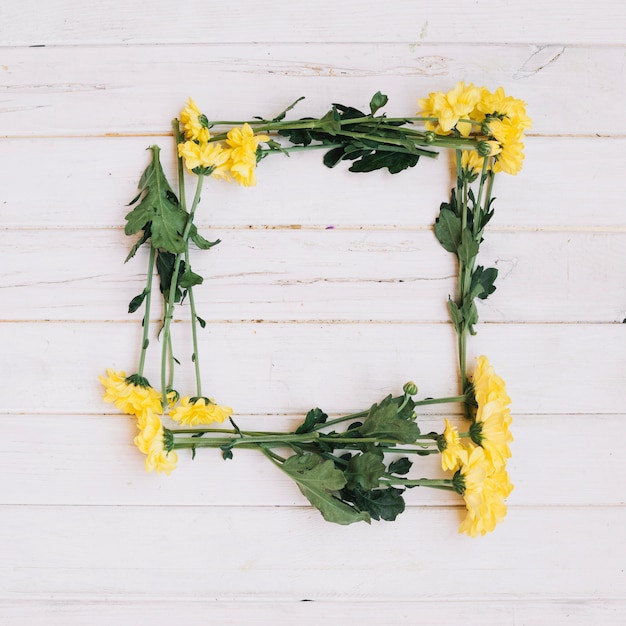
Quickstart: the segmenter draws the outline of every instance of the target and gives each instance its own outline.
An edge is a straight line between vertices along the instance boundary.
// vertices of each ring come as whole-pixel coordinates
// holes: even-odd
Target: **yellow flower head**
[[[138,377],[127,377],[124,371],[117,372],[112,369],[107,369],[107,377],[98,377],[105,388],[104,400],[113,403],[123,413],[136,416],[141,419],[147,411],[159,412],[161,408],[161,394],[153,388],[145,381],[145,385],[133,382],[133,378],[142,382]]]
[[[160,418],[152,412],[148,412],[145,417],[140,434],[135,437],[134,442],[138,449],[147,456],[144,462],[146,470],[150,472],[155,471],[159,472],[164,472],[169,475],[176,467],[178,459],[177,455],[174,451],[168,452],[165,450],[163,437],[164,433]]]
[[[482,87],[479,101],[476,106],[476,118],[480,121],[488,116],[490,117],[507,118],[521,131],[531,127],[532,123],[531,119],[527,116],[525,102],[510,96],[506,96],[503,88],[499,86],[494,93]]]
[[[178,155],[185,160],[186,167],[191,171],[197,168],[204,168],[211,170],[211,174],[218,177],[222,176],[229,159],[230,151],[225,149],[219,142],[203,143],[198,143],[194,141],[187,141],[178,145]]]
[[[494,530],[497,524],[504,519],[507,509],[504,501],[513,488],[504,469],[496,470],[486,457],[482,447],[470,447],[461,454],[461,466],[454,478],[456,488],[463,496],[466,504],[467,514],[458,531],[474,537],[479,534],[483,535]]]
[[[488,460],[492,463],[494,469],[504,468],[507,459],[511,457],[511,452],[508,444],[514,440],[509,428],[512,421],[509,405],[511,401],[506,391],[506,386],[502,378],[496,374],[494,369],[485,356],[480,356],[477,362],[477,366],[473,379],[474,391],[477,407],[474,424],[470,427],[470,436],[474,442],[482,447]]]
[[[170,415],[171,419],[185,425],[193,426],[202,424],[221,423],[226,419],[231,416],[233,412],[232,408],[215,404],[212,399],[183,397],[180,402],[180,405],[171,411]]]
[[[464,449],[460,442],[459,434],[457,428],[451,424],[447,418],[444,418],[445,427],[444,432],[439,441],[439,446],[441,450],[441,460],[443,470],[452,471],[456,470],[460,462]]]
[[[441,92],[432,92],[427,99],[419,99],[419,105],[422,110],[419,115],[438,118],[437,124],[428,121],[425,125],[428,130],[432,130],[440,134],[449,134],[454,127],[463,136],[468,137],[473,127],[470,122],[458,120],[469,118],[479,100],[481,91],[472,84],[466,85],[462,80],[452,90],[445,94]]]
[[[250,125],[246,123],[241,127],[235,127],[228,132],[226,142],[230,149],[230,160],[228,165],[230,173],[235,181],[244,186],[252,186],[256,185],[256,177],[255,173],[257,161],[257,149],[260,142],[269,141],[269,136],[264,134],[255,135]]]
[[[182,125],[185,138],[191,141],[208,142],[210,135],[207,118],[199,110],[192,98],[190,97],[185,107],[181,112],[180,117],[180,121]]]

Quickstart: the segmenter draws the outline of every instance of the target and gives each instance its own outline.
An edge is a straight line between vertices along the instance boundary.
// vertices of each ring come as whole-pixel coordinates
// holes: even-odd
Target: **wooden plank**
[[[105,0],[93,6],[70,0],[58,0],[42,5],[31,0],[2,7],[0,37],[5,45],[79,44],[180,43],[282,42],[286,41],[307,42],[435,42],[568,43],[623,43],[626,20],[623,4],[615,0],[598,0],[591,12],[584,4],[570,3],[560,0],[549,3],[526,0],[504,6],[494,0],[485,0],[469,5],[459,0],[442,4],[425,5],[404,0],[395,2],[392,11],[377,4],[360,3],[350,0],[339,3],[321,0],[312,5],[299,6],[295,17],[292,4],[285,0],[275,0],[262,6],[252,0],[239,0],[230,3],[228,11],[210,4],[179,3],[175,6],[165,0],[152,1],[149,12],[141,5],[114,0]]]
[[[422,160],[415,168],[393,176],[383,171],[366,175],[352,174],[340,165],[332,171],[323,166],[319,151],[285,158],[275,156],[260,163],[257,187],[248,189],[219,181],[207,180],[196,222],[202,228],[261,228],[296,227],[309,228],[344,227],[431,228],[441,202],[448,199],[452,183],[446,154],[437,161]],[[136,195],[137,183],[150,158],[146,150],[152,144],[160,145],[163,166],[172,184],[176,185],[173,140],[163,137],[86,138],[11,139],[0,142],[0,157],[8,183],[3,189],[0,228],[67,228],[120,227],[128,210],[127,203]],[[524,170],[515,178],[502,174],[495,181],[495,216],[489,229],[626,230],[626,213],[614,199],[620,196],[626,138],[532,137],[527,140]],[[22,166],[36,153],[46,167],[37,171],[35,186],[32,171]],[[196,182],[190,178],[186,185],[192,190]],[[84,157],[97,154],[98,160]]]
[[[144,472],[143,457],[131,442],[137,431],[131,419],[120,415],[21,415],[0,417],[3,438],[0,442],[0,473],[12,476],[0,485],[0,505],[55,505],[202,506],[303,506],[307,503],[294,484],[259,453],[252,451],[238,451],[232,461],[224,462],[217,450],[200,450],[193,462],[188,451],[180,452],[178,468],[168,477]],[[515,439],[507,469],[515,488],[508,501],[517,515],[518,506],[623,506],[626,489],[622,443],[626,437],[626,417],[622,415],[558,415],[540,416],[515,414],[512,429]],[[431,489],[411,489],[404,494],[408,506],[459,506],[463,502],[458,495]],[[284,417],[279,415],[263,416],[237,416],[240,428],[293,431],[303,416]],[[409,477],[451,477],[441,470],[439,455],[416,457]],[[420,412],[418,422],[423,432],[442,431],[442,415],[424,415]],[[612,433],[596,443],[593,432]],[[467,431],[467,424],[457,418],[458,429]],[[580,471],[580,458],[585,458],[585,472]],[[576,438],[567,433],[581,433]]]
[[[455,261],[439,245],[431,231],[421,230],[213,230],[203,233],[211,239],[221,238],[222,243],[211,251],[194,255],[194,270],[207,280],[194,290],[199,313],[206,321],[241,320],[287,321],[447,321],[447,296],[456,292]],[[621,261],[626,242],[626,232],[519,232],[495,231],[488,234],[479,263],[499,269],[498,289],[479,309],[484,322],[621,322],[626,315],[626,269]],[[128,302],[145,288],[147,252],[141,252],[126,266],[122,261],[134,240],[126,238],[120,230],[0,230],[0,288],[7,297],[0,314],[3,320],[136,320],[142,312],[129,319],[127,308]],[[162,314],[158,300],[152,313],[155,320]],[[186,306],[181,316],[189,314]]]
[[[0,106],[0,137],[170,133],[170,120],[177,115],[190,95],[211,120],[240,120],[259,115],[270,119],[300,96],[308,96],[292,113],[295,117],[323,115],[334,101],[367,110],[371,96],[379,90],[391,97],[386,112],[395,117],[415,114],[419,100],[433,91],[448,91],[461,79],[494,89],[501,85],[509,93],[527,102],[535,134],[598,135],[624,136],[626,126],[621,106],[624,96],[623,46],[572,46],[554,45],[540,48],[524,45],[422,45],[361,43],[341,49],[324,44],[294,45],[239,44],[227,46],[98,46],[64,47],[4,48],[0,55],[0,69],[2,102]]]
[[[201,335],[199,348],[203,366],[204,392],[233,407],[237,414],[301,414],[318,405],[328,412],[347,413],[366,408],[390,393],[399,393],[406,380],[415,380],[424,396],[445,397],[458,393],[454,331],[449,324],[281,324],[209,324]],[[478,326],[478,336],[469,342],[469,358],[485,353],[507,383],[515,412],[533,414],[622,414],[624,403],[623,380],[626,373],[626,339],[623,324],[487,324]],[[0,323],[0,370],[3,374],[4,395],[2,413],[100,413],[104,408],[97,376],[110,367],[133,372],[141,339],[140,323]],[[174,350],[181,363],[175,384],[183,395],[193,393],[191,355],[181,347]],[[157,363],[160,359],[160,345],[153,339],[145,374],[158,386]],[[174,345],[191,346],[187,325],[175,324]]]
[[[4,540],[0,577],[5,602],[58,595],[93,595],[166,596],[182,600],[207,597],[228,600],[357,600],[414,601],[416,596],[441,601],[451,597],[458,601],[514,596],[545,600],[557,597],[598,597],[624,601],[626,545],[621,541],[626,515],[625,507],[517,508],[493,534],[475,539],[457,533],[461,514],[447,508],[415,508],[393,524],[354,525],[348,528],[325,523],[309,509],[210,507],[17,507],[3,507]],[[528,536],[533,525],[541,524],[541,532]]]
[[[365,626],[393,620],[394,624],[414,624],[417,615],[422,623],[457,622],[471,623],[471,619],[480,620],[481,626],[518,626],[522,624],[548,623],[554,626],[588,626],[593,623],[608,626],[622,626],[626,605],[624,600],[604,599],[577,596],[573,598],[546,600],[518,598],[490,598],[488,607],[480,601],[458,601],[448,597],[444,601],[424,599],[398,602],[364,598],[354,601],[347,601],[337,598],[322,601],[305,598],[293,601],[267,600],[224,601],[203,596],[184,600],[154,596],[133,599],[107,594],[106,600],[96,597],[88,599],[81,595],[56,599],[0,601],[0,616],[6,626],[20,626],[26,622],[31,626],[107,626],[114,623],[120,626],[134,626],[144,620],[154,626],[168,626],[173,623],[192,622],[200,614],[204,620],[218,621],[223,626],[239,626],[244,623],[268,624],[277,621],[307,625],[317,625],[322,622],[333,623],[350,623],[356,621]]]

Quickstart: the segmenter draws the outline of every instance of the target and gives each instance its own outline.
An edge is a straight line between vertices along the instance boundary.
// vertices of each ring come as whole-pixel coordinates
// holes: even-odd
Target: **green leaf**
[[[188,268],[190,267],[186,267],[182,275],[179,276],[178,285],[183,289],[188,289],[196,285],[202,284],[203,280],[203,277],[195,273]]]
[[[174,271],[176,255],[170,252],[161,251],[157,251],[156,266],[159,277],[160,290],[166,301],[169,299],[169,293]],[[176,286],[175,302],[180,302],[184,295],[179,285]],[[180,261],[179,274],[184,271],[185,266],[184,261]]]
[[[403,457],[394,461],[389,465],[388,472],[394,474],[402,475],[406,475],[409,471],[413,463],[407,457]]]
[[[334,107],[315,123],[315,130],[321,131],[335,137],[341,130],[340,117],[338,112]]]
[[[141,294],[137,295],[130,301],[128,309],[128,314],[133,313],[138,310],[147,295],[148,292],[144,289]]]
[[[448,308],[450,315],[452,321],[455,328],[456,332],[460,334],[463,329],[463,324],[464,320],[463,315],[457,304],[453,300],[449,298],[448,301]]]
[[[305,99],[305,97],[303,96],[297,99],[279,114],[271,121],[276,122],[283,120],[288,112],[294,108],[299,102]]]
[[[377,489],[368,491],[358,488],[352,491],[344,489],[341,494],[345,501],[353,502],[361,511],[366,511],[376,520],[382,519],[386,521],[394,521],[405,509],[405,503],[402,496],[403,490],[392,487],[381,489]]]
[[[133,246],[127,256],[124,262],[125,263],[135,256],[136,253],[143,244],[147,242],[150,237],[150,229],[148,226],[143,232],[141,236],[138,240]]]
[[[135,200],[141,199],[140,203],[130,212],[126,216],[127,223],[125,229],[126,235],[133,235],[150,227],[152,245],[156,248],[161,248],[174,253],[183,252],[185,247],[182,235],[187,219],[187,214],[180,206],[177,199],[168,182],[162,169],[159,158],[160,148],[155,145],[150,148],[152,152],[152,158],[141,178],[139,184],[140,194]]]
[[[385,466],[379,454],[372,452],[366,452],[362,454],[358,454],[351,458],[344,473],[347,480],[347,484],[348,488],[352,489],[359,486],[367,490],[373,489],[379,486],[379,479],[385,472]]]
[[[379,91],[371,98],[370,104],[370,111],[373,116],[378,110],[386,105],[388,101],[388,97]]]
[[[211,248],[220,243],[221,243],[220,238],[212,242],[207,240],[199,234],[195,225],[191,225],[189,236],[199,249],[207,250]]]
[[[326,521],[344,525],[362,521],[370,522],[370,517],[368,513],[360,511],[339,499],[332,493],[340,490],[345,486],[346,480],[342,472],[336,468],[332,461],[328,460],[324,461],[319,455],[308,453],[290,457],[279,467],[296,482],[301,492],[313,506],[319,510]]]
[[[479,245],[475,240],[469,229],[464,229],[461,234],[461,242],[458,248],[457,253],[459,260],[467,265],[471,264],[472,260],[477,256],[479,249]]]
[[[456,215],[454,211],[448,208],[444,205],[441,209],[434,226],[434,233],[440,243],[445,250],[451,253],[456,253],[461,243],[461,234],[462,226],[461,218]]]
[[[314,408],[309,411],[308,412],[303,423],[295,430],[295,434],[302,434],[310,432],[314,429],[315,426],[325,423],[328,417],[328,415],[318,408]]]
[[[324,154],[323,161],[324,165],[330,168],[334,167],[344,158],[345,154],[345,150],[343,146],[339,146],[341,147],[334,148]]]
[[[475,335],[476,333],[474,326],[478,321],[478,312],[475,304],[473,300],[471,300],[467,303],[465,303],[461,309],[461,314],[463,315],[464,321],[471,335]]]
[[[357,173],[365,173],[384,168],[387,168],[391,174],[395,174],[417,164],[419,160],[419,155],[407,154],[402,152],[384,151],[374,151],[372,154],[363,156],[350,167],[349,171]]]
[[[398,406],[390,394],[379,405],[375,404],[371,407],[368,415],[359,431],[362,436],[368,438],[390,439],[395,440],[401,443],[413,443],[419,435],[419,429],[414,421],[407,420],[398,415]]]
[[[496,288],[494,284],[498,274],[498,270],[495,268],[488,268],[486,269],[482,266],[477,266],[474,271],[471,277],[470,290],[470,297],[473,298],[486,299],[490,294],[494,292]]]
[[[197,315],[196,314],[196,319],[201,327],[202,328],[204,329],[206,326],[206,321],[202,318]]]

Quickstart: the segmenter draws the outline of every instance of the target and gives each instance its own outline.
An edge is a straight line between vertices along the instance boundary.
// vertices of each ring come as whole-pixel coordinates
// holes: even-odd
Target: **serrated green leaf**
[[[419,429],[414,421],[404,419],[398,415],[398,406],[390,394],[379,404],[374,404],[371,408],[368,415],[359,431],[363,437],[395,440],[401,443],[413,443],[419,435]]]
[[[345,485],[346,480],[342,472],[336,468],[332,461],[328,460],[324,461],[319,455],[308,453],[290,457],[281,465],[281,469],[296,482],[301,492],[313,506],[319,510],[326,521],[344,525],[362,521],[370,522],[370,517],[368,513],[358,510],[336,497],[332,492],[341,490]]]
[[[388,97],[379,91],[371,98],[370,104],[370,111],[373,116],[378,110],[386,105],[388,101]]]
[[[370,490],[379,486],[379,479],[385,472],[385,466],[379,454],[372,452],[366,452],[362,454],[358,454],[351,458],[344,473],[347,481],[348,488],[352,489],[358,485],[366,490]]]
[[[451,253],[456,253],[461,243],[461,235],[462,225],[461,218],[456,215],[454,211],[449,208],[449,205],[443,205],[437,218],[434,227],[434,233],[440,243],[445,250]]]
[[[376,520],[382,519],[386,521],[394,521],[405,509],[405,503],[402,495],[404,491],[393,487],[389,487],[384,489],[377,489],[368,491],[358,488],[352,491],[344,489],[341,494],[345,501],[353,502],[361,511],[366,511]]]
[[[329,416],[320,409],[316,407],[308,412],[303,423],[295,430],[295,434],[302,434],[310,432],[314,429],[315,426],[325,423],[328,417]]]
[[[127,223],[125,229],[126,235],[133,235],[150,227],[152,246],[176,253],[183,252],[185,247],[182,235],[187,219],[187,214],[181,207],[165,176],[159,160],[160,147],[151,145],[152,157],[140,180],[139,187],[142,196],[138,205],[130,212],[126,216]]]
[[[149,225],[142,233],[141,237],[137,241],[132,247],[124,261],[124,263],[128,262],[132,258],[134,257],[136,253],[143,244],[147,242],[150,237],[150,230]]]
[[[413,463],[407,457],[403,457],[394,461],[389,465],[388,470],[389,473],[400,475],[405,475],[409,472],[411,467]]]
[[[498,270],[495,268],[488,268],[486,269],[482,266],[477,266],[474,271],[471,277],[470,290],[470,297],[473,298],[486,299],[490,294],[494,292],[496,288],[494,284],[498,274]]]

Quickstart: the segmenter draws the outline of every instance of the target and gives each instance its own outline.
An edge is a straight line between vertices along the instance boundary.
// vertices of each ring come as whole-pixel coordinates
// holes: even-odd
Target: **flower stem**
[[[148,339],[150,317],[151,303],[152,285],[156,251],[151,245],[150,247],[147,277],[145,291],[145,304],[144,315],[142,323],[143,327],[142,340],[142,344],[139,362],[137,372],[139,376],[143,376],[148,345],[149,345],[149,337]]]
[[[381,484],[404,486],[409,487],[420,486],[451,491],[455,491],[455,490],[450,479],[429,479],[425,478],[419,479],[406,479],[398,478],[388,479],[384,478],[380,480]]]
[[[200,370],[197,331],[198,322],[197,317],[193,290],[193,286],[188,286],[188,294],[190,307],[193,351],[193,357],[196,385],[196,397],[202,397],[202,387]],[[189,241],[185,240],[185,261],[187,270],[191,270],[189,248]]]

